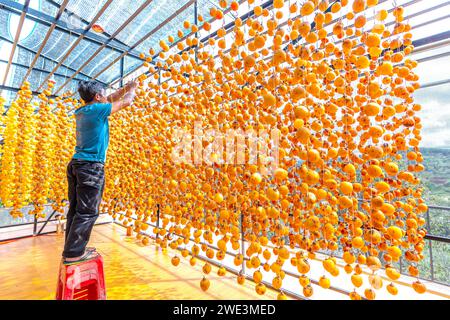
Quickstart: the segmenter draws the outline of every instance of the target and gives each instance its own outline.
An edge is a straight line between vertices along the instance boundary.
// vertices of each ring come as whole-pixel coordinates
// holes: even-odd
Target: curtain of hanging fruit
[[[352,288],[348,288],[352,299],[374,299],[377,291],[383,288],[394,296],[398,290],[394,282],[401,276],[396,266],[402,257],[411,276],[419,277],[417,264],[423,259],[426,207],[417,173],[424,169],[419,146],[422,125],[417,113],[422,107],[414,102],[413,93],[419,88],[418,77],[413,70],[418,64],[407,57],[413,51],[411,27],[404,19],[406,9],[391,2],[388,10],[374,10],[379,0],[303,1],[274,0],[271,7],[263,9],[250,0],[244,3],[254,15],[244,20],[236,18],[231,29],[220,28],[207,42],[200,42],[194,33],[210,32],[213,21],[224,22],[224,12],[237,13],[239,3],[221,0],[220,7],[211,8],[209,17],[198,16],[198,26],[185,21],[177,33],[159,41],[160,48],[149,48],[149,55],[142,54],[151,73],[140,77],[138,92],[133,106],[110,117],[111,139],[106,168],[107,180],[102,209],[131,229],[143,244],[149,244],[149,236],[156,236],[156,245],[172,249],[172,265],[179,265],[180,257],[189,259],[191,266],[201,262],[195,256],[204,255],[223,264],[227,251],[235,254],[234,263],[237,268],[244,266],[252,273],[256,292],[264,295],[263,273],[273,273],[272,287],[280,291],[279,299],[287,297],[281,290],[285,276],[284,267],[291,265],[297,269],[304,296],[313,296],[310,266],[318,251],[326,252],[319,286],[328,289],[340,272],[336,257],[343,253],[344,271],[351,276]],[[53,86],[51,82],[35,104],[30,103],[31,93],[27,83],[2,119],[1,200],[4,206],[12,207],[12,216],[21,216],[20,208],[31,203],[36,207],[30,214],[42,215],[43,205],[51,202],[55,209],[62,210],[67,193],[65,167],[75,149],[74,119],[69,111],[82,105],[77,101],[66,97],[50,99]],[[211,141],[193,134],[193,122],[201,122],[202,128],[225,134],[230,129],[277,131],[279,135],[278,166],[271,172],[263,158],[239,164],[219,162],[220,155],[215,152],[209,161],[175,163],[170,156],[177,146],[176,130],[183,130],[206,149]],[[208,290],[211,264],[203,261],[201,289]],[[156,66],[162,69],[161,80],[151,63],[155,52],[160,52]],[[417,278],[411,285],[416,292],[422,293],[427,289]],[[182,38],[188,27],[191,33],[182,41],[175,42],[175,37]],[[236,280],[243,284],[245,277],[241,271]],[[222,265],[218,270],[220,277],[227,273]],[[372,269],[368,276],[364,276],[363,267]]]

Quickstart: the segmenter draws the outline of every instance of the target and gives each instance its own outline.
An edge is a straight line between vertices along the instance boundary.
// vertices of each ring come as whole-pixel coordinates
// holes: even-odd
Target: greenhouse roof
[[[159,41],[173,35],[176,43],[180,39],[176,36],[177,30],[182,30],[186,36],[191,33],[190,29],[183,29],[183,21],[200,24],[197,20],[198,14],[210,19],[209,11],[210,7],[219,7],[219,0],[100,0],[96,1],[82,0],[0,0],[0,24],[5,27],[0,28],[0,89],[8,107],[25,80],[30,82],[32,93],[41,92],[48,80],[53,79],[56,83],[54,94],[59,95],[68,91],[76,91],[78,81],[94,78],[108,86],[118,88],[123,82],[144,72],[143,61],[140,57],[141,53],[148,54],[150,48],[156,49],[155,62],[160,49]],[[436,53],[435,57],[440,58],[447,56],[450,33],[448,29],[450,0],[379,0],[379,4],[365,13],[369,19],[381,8],[390,9],[397,5],[407,6],[407,17],[414,29],[414,40],[423,47],[417,50],[417,58],[426,59]],[[202,41],[214,35],[214,31],[221,27],[232,26],[236,17],[247,18],[253,16],[253,6],[258,5],[272,9],[273,0],[255,0],[251,6],[246,0],[240,0],[239,11],[235,13],[225,10],[225,19],[212,22],[213,27],[209,34],[201,30],[198,35]],[[448,77],[442,79],[436,76],[436,82],[448,81]],[[440,45],[432,44],[440,41]]]
[[[60,94],[66,91],[76,89],[78,81],[94,78],[107,85],[142,65],[143,61],[139,56],[141,52],[147,54],[150,48],[158,49],[159,40],[177,32],[184,21],[196,22],[196,14],[206,15],[210,7],[218,5],[216,0],[101,0],[97,1],[81,0],[0,0],[0,25],[7,26],[0,29],[1,72],[2,90],[10,91],[6,104],[15,97],[17,91],[26,79],[30,83],[32,92],[41,92],[46,82],[50,79],[56,80],[55,93]],[[96,25],[101,26],[100,30],[96,29]],[[191,30],[185,30],[187,35]]]

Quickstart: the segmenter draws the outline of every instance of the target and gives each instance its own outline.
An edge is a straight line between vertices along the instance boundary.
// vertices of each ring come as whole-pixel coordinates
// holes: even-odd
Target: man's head
[[[78,91],[80,96],[86,104],[87,103],[97,102],[106,103],[107,99],[105,86],[100,83],[96,81],[81,81],[79,82]]]

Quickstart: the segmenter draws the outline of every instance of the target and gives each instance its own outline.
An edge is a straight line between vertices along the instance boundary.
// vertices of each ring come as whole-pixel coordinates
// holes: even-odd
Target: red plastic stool
[[[103,260],[100,254],[98,252],[95,258],[78,263],[70,264],[65,264],[61,261],[58,280],[56,296],[56,300],[106,300],[106,292],[103,267]]]

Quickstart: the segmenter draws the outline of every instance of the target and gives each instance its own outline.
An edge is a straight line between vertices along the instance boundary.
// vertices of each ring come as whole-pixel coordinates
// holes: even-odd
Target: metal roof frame
[[[69,1],[70,0],[64,0],[64,1],[61,5],[59,10],[56,16],[55,17],[55,22],[53,22],[51,26],[48,30],[46,35],[34,57],[25,75],[21,85],[20,87],[22,87],[24,83],[28,78],[35,65],[47,42],[56,26],[56,22],[59,20]]]
[[[68,57],[73,50],[74,50],[89,31],[92,27],[98,20],[112,3],[115,0],[107,0],[100,10],[99,10],[90,23],[82,33],[67,51],[52,71],[42,82],[38,89],[38,91],[42,89],[42,88],[45,84],[61,65]]]
[[[24,6],[23,10],[21,14],[19,23],[15,37],[13,44],[12,51],[11,49],[10,55],[7,66],[2,83],[2,87],[6,84],[6,80],[7,80],[12,62],[18,42],[19,42],[20,36],[27,12],[29,8],[30,0],[26,0]]]
[[[22,64],[23,63],[12,62],[11,64],[12,66],[16,66],[24,68],[28,68],[28,65]],[[48,74],[52,71],[50,71],[40,68],[34,67],[33,70],[35,71],[44,73]],[[55,72],[54,75],[63,77],[67,77],[67,75],[61,73]],[[75,77],[74,79],[79,81],[83,81],[85,79]],[[9,63],[7,62],[9,61],[0,59],[0,63]],[[22,87],[23,83],[22,85],[19,87]]]
[[[138,46],[152,35],[155,33],[168,23],[194,3],[197,0],[190,0],[184,5],[175,12],[163,22],[149,32],[142,38],[130,47],[131,50],[135,49]],[[94,74],[93,78],[98,78],[98,76],[102,74],[117,62],[121,59],[127,55],[128,51],[124,51],[121,55],[114,60],[107,66],[100,71],[95,75]]]
[[[55,94],[58,94],[75,76],[83,70],[83,68],[91,62],[107,45],[111,41],[127,26],[149,5],[154,1],[152,0],[147,0],[119,27],[112,35],[111,35],[107,41],[94,52],[89,59],[88,59],[73,73],[71,77],[67,79],[65,83],[60,86],[56,91]],[[123,74],[123,59],[122,57],[121,73]]]
[[[128,72],[127,74],[115,79],[111,81],[110,85],[113,86],[118,82],[123,80],[123,78],[128,76],[139,69],[142,66],[139,66],[134,69]],[[217,36],[217,30],[199,41],[203,43],[209,40],[209,39]],[[273,0],[269,0],[261,5],[262,9],[273,7]],[[246,20],[250,17],[254,15],[254,11],[250,11],[240,17],[242,21]],[[235,20],[229,23],[223,27],[227,31],[235,25]],[[170,48],[174,47],[177,43],[184,40],[192,34],[189,34],[175,42],[170,45]],[[191,47],[186,48],[179,52],[180,53],[191,49]],[[159,56],[159,52],[151,58],[154,59]],[[231,11],[228,9],[224,11],[224,15]],[[242,0],[238,2],[241,4],[248,0]],[[142,74],[148,75],[151,72],[146,72]],[[197,1],[194,2],[197,3]],[[195,12],[195,6],[194,9]]]
[[[63,66],[73,73],[70,77],[63,76],[68,79],[57,89],[56,94],[60,92],[71,80],[82,80],[76,76],[81,75],[88,78],[97,78],[120,60],[120,76],[109,83],[98,81],[109,86],[117,84],[123,85],[123,79],[143,66],[138,66],[124,75],[124,57],[129,56],[144,61],[134,49],[192,5],[197,6],[197,0],[190,0],[159,25],[145,35],[133,45],[129,46],[114,38],[150,4],[153,0],[147,0],[112,34],[102,33],[108,37],[108,40],[90,31],[91,27],[103,14],[113,0],[108,0],[90,23],[66,8],[70,0],[65,0],[60,4],[52,0],[47,0],[49,4],[59,9],[55,17],[29,7],[30,0],[26,0],[24,4],[10,0],[0,0],[0,8],[22,17],[14,41],[0,36],[0,40],[8,41],[14,45],[11,53],[3,83],[5,85],[11,65],[28,67],[19,63],[13,63],[12,59],[17,47],[24,49],[35,55],[22,82],[26,81],[33,70],[48,74],[37,90],[41,90],[47,80],[54,74],[60,76],[64,75],[57,72],[59,67]],[[41,54],[53,30],[57,30],[79,36],[78,38],[60,60],[60,62]],[[37,52],[19,44],[20,32],[25,18],[35,22],[50,27]],[[101,45],[93,55],[77,69],[72,68],[64,62],[82,39]],[[92,77],[82,71],[105,47],[121,54],[117,58]],[[84,29],[72,29],[64,22],[59,19],[63,13],[74,15],[88,26]],[[420,39],[416,46],[421,47],[444,40],[448,40],[450,31]],[[49,71],[34,67],[39,57],[46,59],[56,64],[52,71]],[[217,30],[198,41],[204,43],[217,36]],[[239,17],[244,21],[254,15],[253,9]],[[273,0],[268,0],[259,6],[270,9],[273,5]],[[449,1],[423,11],[427,12],[448,5]],[[234,20],[222,27],[229,31],[234,25]],[[302,39],[298,39],[288,42],[284,50],[290,45],[294,45]],[[192,32],[170,45],[173,47],[178,42],[192,35]],[[326,11],[331,10],[332,5],[342,0],[333,0]],[[414,4],[422,0],[411,0],[408,4]],[[192,46],[181,50],[180,53],[192,49]],[[430,21],[439,21],[446,17],[437,18]],[[420,12],[411,15],[411,17],[422,14]],[[196,20],[196,7],[194,7],[194,15]],[[420,25],[425,25],[431,22],[425,22]],[[388,0],[380,0],[380,4]],[[240,0],[240,4],[247,0]],[[159,53],[153,56],[154,60]],[[225,15],[230,9],[224,11]],[[427,41],[422,43],[419,41]]]
[[[80,36],[84,33],[84,40],[100,45],[104,44],[105,39],[94,33],[83,29],[70,28],[66,23],[59,20],[55,21],[55,18],[40,11],[28,7],[25,17],[30,20],[45,26],[51,27],[52,23],[55,23],[55,30],[57,30],[69,34]],[[25,8],[22,4],[9,0],[0,0],[0,8],[16,15],[21,15]],[[126,51],[128,56],[141,60],[138,53],[130,49],[130,47],[117,43],[110,43],[106,46],[114,51],[122,53],[122,52]]]
[[[21,49],[25,50],[33,54],[35,54],[38,52],[19,44],[17,44],[17,47]],[[41,53],[39,56],[46,60],[47,60],[54,63],[58,63],[57,61]],[[2,36],[0,36],[0,40],[11,43],[13,43],[13,41],[9,39]],[[62,66],[66,68],[71,71],[75,71],[77,70],[63,63]],[[90,76],[84,73],[80,72],[80,74],[84,76],[89,78]],[[107,85],[107,84],[101,81],[97,80],[99,82],[105,85]],[[50,72],[46,70],[44,70],[47,72]],[[37,68],[32,68],[35,69]]]
[[[89,24],[89,21],[85,20],[84,18],[66,8],[65,7],[64,11],[67,15],[76,17],[78,19],[86,26],[90,25]],[[53,0],[46,0],[48,3],[59,9],[62,5],[59,4]],[[114,41],[121,44],[122,45],[127,47],[128,45],[120,40],[118,39],[114,39]],[[102,34],[108,37],[108,38],[112,36],[107,32],[105,30]]]

